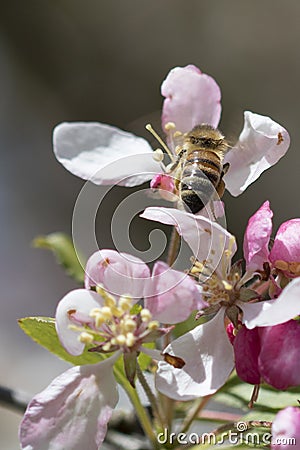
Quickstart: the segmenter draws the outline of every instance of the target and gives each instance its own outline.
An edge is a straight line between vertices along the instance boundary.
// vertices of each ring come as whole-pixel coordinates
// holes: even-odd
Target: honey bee
[[[225,188],[223,177],[227,172],[229,168],[229,163],[223,164],[224,155],[230,146],[220,130],[208,124],[202,124],[196,125],[190,132],[183,134],[179,132],[181,145],[176,146],[176,157],[171,151],[154,130],[149,123],[146,127],[160,143],[172,161],[165,169],[166,174],[174,174],[175,186],[180,198],[180,204],[184,209],[195,214],[199,212],[212,200],[216,198],[222,198]],[[174,124],[170,123],[170,129],[174,128]],[[178,131],[173,136],[178,137]]]
[[[177,158],[167,168],[167,173],[173,173],[176,179],[176,183],[181,203],[185,210],[189,211],[195,214],[202,210],[209,202],[215,198],[217,192],[219,199],[223,196],[225,188],[223,177],[227,172],[229,168],[229,163],[223,164],[224,155],[229,146],[223,135],[218,129],[206,124],[197,125],[189,132],[184,135],[183,140],[183,145],[178,148]]]

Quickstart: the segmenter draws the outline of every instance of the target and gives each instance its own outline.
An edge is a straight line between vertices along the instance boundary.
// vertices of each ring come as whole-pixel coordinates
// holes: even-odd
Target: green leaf
[[[55,327],[55,319],[46,317],[29,317],[25,318],[19,319],[18,323],[22,330],[37,343],[60,358],[74,365],[94,364],[110,356],[92,352],[88,352],[87,347],[81,355],[77,356],[70,355],[62,346],[59,340]]]
[[[152,360],[152,358],[148,355],[142,352],[141,352],[138,357],[138,362],[141,369],[143,371],[147,370]],[[153,342],[149,343],[147,343],[143,344],[143,346],[151,349],[155,349],[155,343]]]
[[[77,282],[82,283],[84,280],[84,269],[85,263],[80,255],[77,255],[73,245],[72,239],[65,233],[57,232],[58,233],[53,233],[46,236],[39,236],[34,239],[33,243],[34,247],[38,248],[42,248],[46,249],[51,250],[56,257],[59,264],[63,266],[69,276],[75,279]]]
[[[267,385],[262,385],[260,389],[258,399],[253,409],[257,411],[275,413],[279,410],[284,408],[287,406],[298,406],[297,400],[300,396],[300,388],[293,388],[286,391],[279,391]],[[250,411],[248,406],[253,390],[253,386],[243,382],[235,375],[223,387],[214,397],[214,400],[227,405],[241,409],[245,411]]]
[[[194,319],[197,313],[197,311],[193,311],[189,318],[182,322],[175,325],[174,329],[172,331],[173,337],[177,338],[193,329],[197,326],[207,321],[207,318],[203,317],[198,320]]]

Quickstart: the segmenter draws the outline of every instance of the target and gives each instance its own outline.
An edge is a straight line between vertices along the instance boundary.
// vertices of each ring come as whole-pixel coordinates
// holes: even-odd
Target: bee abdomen
[[[215,189],[218,185],[220,181],[222,167],[221,162],[217,155],[212,155],[211,152],[202,152],[208,154],[201,155],[193,153],[187,160],[182,175],[180,186],[180,194],[185,209],[195,214],[201,210],[211,199],[214,195]]]

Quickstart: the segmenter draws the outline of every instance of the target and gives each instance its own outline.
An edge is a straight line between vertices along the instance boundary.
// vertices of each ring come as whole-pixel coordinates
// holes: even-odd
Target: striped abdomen
[[[222,163],[220,157],[214,152],[207,150],[196,150],[187,155],[182,172],[182,176],[179,187],[181,198],[184,204],[185,209],[195,214],[201,210],[213,197],[222,177]]]

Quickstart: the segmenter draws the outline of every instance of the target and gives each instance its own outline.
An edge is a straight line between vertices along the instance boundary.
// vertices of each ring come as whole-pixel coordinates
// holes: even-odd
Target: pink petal
[[[200,309],[206,304],[202,301],[200,293],[195,282],[185,273],[172,269],[165,263],[160,261],[154,264],[152,275],[152,281],[151,286],[148,286],[148,295],[152,296],[145,299],[145,307],[150,310],[154,318],[162,323],[167,323],[171,324],[180,322],[187,319],[192,312],[197,309]]]
[[[200,261],[210,261],[206,268],[210,271],[207,273],[208,277],[214,270],[219,271],[224,265],[222,259],[224,255],[224,251],[231,247],[231,254],[226,261],[226,266],[230,266],[231,258],[236,251],[236,246],[235,239],[231,234],[218,224],[202,216],[198,216],[179,210],[173,208],[153,207],[148,207],[141,216],[146,219],[157,221],[165,224],[174,225],[178,232],[189,245],[195,257]]]
[[[171,70],[161,86],[161,94],[165,97],[162,114],[162,122],[163,130],[166,122],[175,122],[177,130],[184,133],[189,131],[196,125],[204,123],[217,127],[220,119],[221,109],[220,101],[221,97],[220,89],[214,79],[207,75],[202,73],[199,69],[192,65],[184,67],[177,67]]]
[[[289,272],[288,275],[293,276],[299,275],[300,269],[300,238],[299,240],[300,232],[300,219],[298,218],[284,222],[279,228],[275,238],[274,244],[271,250],[270,255],[270,259],[273,264],[278,260],[284,261],[289,263],[296,262],[295,269],[298,269],[297,273],[293,273]]]
[[[213,319],[206,323],[195,328],[172,342],[163,352],[182,358],[186,362],[182,369],[178,369],[165,362],[159,362],[158,369],[156,376],[156,386],[158,390],[167,396],[176,400],[190,400],[213,393],[224,384],[233,368],[234,364],[233,353],[233,348],[228,339],[224,324],[224,311],[222,308]]]
[[[150,279],[150,271],[147,265],[140,259],[125,253],[119,253],[114,250],[105,250],[96,251],[89,259],[86,266],[85,285],[87,289],[98,284],[102,284],[111,293],[118,296],[128,294],[136,299],[143,297],[144,284]]]
[[[244,114],[244,127],[241,133],[238,141],[232,149],[225,155],[224,162],[230,162],[230,169],[224,177],[226,187],[233,196],[238,196],[251,184],[267,169],[277,163],[281,157],[285,155],[289,147],[290,139],[288,132],[281,126],[268,117],[255,114],[246,110]]]
[[[43,391],[34,397],[28,406],[20,426],[20,433],[21,448],[25,450],[52,450],[56,449],[73,450],[80,450],[84,449],[97,450],[103,441],[107,430],[107,424],[118,399],[116,384],[113,377],[112,366],[115,359],[110,358],[98,364],[90,366],[73,367],[59,376]]]
[[[74,122],[72,123],[63,123],[59,125],[54,129],[53,141],[55,155],[59,162],[68,170],[75,175],[99,185],[110,185],[117,184],[125,186],[135,186],[151,179],[156,173],[160,172],[160,165],[153,160],[153,152],[148,142],[142,138],[114,127],[105,124],[90,122]]]
[[[79,341],[78,338],[79,333],[69,328],[70,324],[74,324],[70,319],[70,313],[75,314],[83,317],[83,322],[87,322],[92,319],[89,316],[91,309],[98,308],[103,305],[103,299],[99,294],[85,289],[78,289],[70,292],[59,302],[56,311],[56,329],[60,340],[66,351],[73,355],[78,356],[84,351],[85,344]]]
[[[272,425],[272,440],[271,449],[276,450],[296,450],[300,441],[300,411],[299,407],[294,407],[290,406],[278,412],[278,414],[276,415]]]
[[[234,348],[236,371],[239,377],[244,381],[251,384],[259,384],[261,380],[260,372],[258,366],[258,358],[260,350],[260,340],[258,331],[258,327],[252,330],[248,330],[244,325],[238,332],[236,336],[233,344]]]
[[[300,350],[299,346],[300,338],[300,325],[296,320],[291,320],[276,326],[260,328],[261,342],[261,351],[259,357],[259,369],[264,380],[269,384],[277,389],[284,390],[290,387],[300,385]]]
[[[272,230],[272,221],[273,213],[270,208],[269,201],[266,201],[249,220],[244,237],[244,243],[243,247],[244,253],[244,257],[246,261],[246,269],[250,271],[263,270],[263,263],[269,261],[269,249],[268,247]]]
[[[255,327],[262,326],[260,327],[277,325],[286,322],[295,317],[300,313],[300,278],[296,278],[289,283],[283,290],[279,297],[276,300],[266,301],[254,304],[239,304],[243,311],[243,321],[248,328],[251,329]]]

